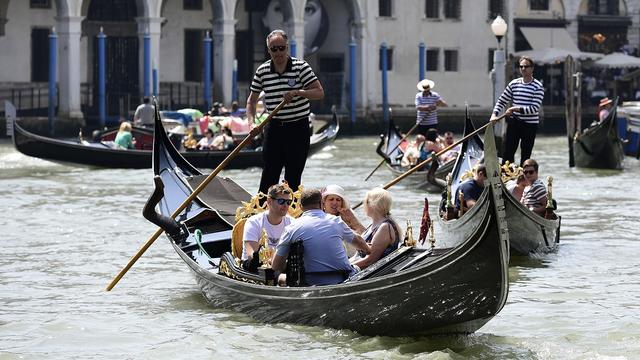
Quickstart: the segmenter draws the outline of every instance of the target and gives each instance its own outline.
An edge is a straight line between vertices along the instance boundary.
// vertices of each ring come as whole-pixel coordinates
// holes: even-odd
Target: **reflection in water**
[[[156,229],[142,218],[141,210],[152,188],[151,170],[101,170],[57,164],[23,156],[15,151],[9,141],[0,139],[0,197],[5,216],[0,219],[4,245],[0,263],[0,347],[4,356],[57,359],[80,358],[183,358],[186,345],[190,356],[209,358],[218,356],[272,358],[275,345],[281,358],[335,359],[354,358],[424,358],[489,358],[536,359],[635,358],[640,351],[639,267],[636,254],[640,252],[637,232],[640,214],[636,193],[640,162],[628,157],[623,172],[568,169],[566,137],[538,138],[533,154],[540,164],[540,176],[554,175],[554,192],[563,221],[559,252],[534,259],[514,258],[509,275],[511,284],[508,302],[503,311],[473,336],[417,338],[366,337],[347,331],[287,324],[262,325],[240,313],[212,308],[206,304],[193,278],[164,237],[158,239],[109,294],[103,288]],[[362,180],[380,161],[374,152],[377,136],[351,139],[338,139],[334,146],[309,159],[302,181],[308,187],[321,187],[331,182],[343,186],[352,205],[362,200],[368,189],[391,181],[390,174],[382,167],[367,183]],[[419,227],[424,193],[401,182],[390,189],[394,200],[392,213],[403,226],[407,218]],[[260,173],[259,169],[223,171],[252,193],[257,189]],[[427,194],[434,215],[439,195]],[[355,214],[365,220],[361,207]]]

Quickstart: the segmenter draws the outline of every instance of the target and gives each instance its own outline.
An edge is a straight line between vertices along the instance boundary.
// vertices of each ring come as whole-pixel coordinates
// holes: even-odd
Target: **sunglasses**
[[[522,69],[529,68],[533,66],[531,65],[520,65],[519,68]]]
[[[536,172],[533,170],[525,170],[523,173],[526,175],[534,174]]]
[[[278,205],[284,205],[286,203],[287,205],[291,205],[293,201],[291,200],[293,199],[276,198],[272,197],[272,199],[276,201]]]
[[[285,51],[287,47],[288,46],[284,45],[282,46],[273,46],[269,48],[271,52]]]

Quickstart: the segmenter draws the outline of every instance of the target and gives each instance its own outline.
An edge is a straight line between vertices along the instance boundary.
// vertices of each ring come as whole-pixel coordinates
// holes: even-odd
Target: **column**
[[[214,19],[213,34],[214,58],[213,62],[214,76],[214,91],[213,98],[220,100],[227,106],[232,102],[233,97],[232,90],[233,60],[235,57],[235,19]]]
[[[57,25],[56,24],[59,46],[59,93],[60,91],[58,116],[62,118],[68,118],[83,119],[83,115],[81,111],[81,98],[80,61],[81,57],[80,52],[81,23],[84,17],[76,16],[56,17]],[[83,126],[84,120],[80,120]]]
[[[150,52],[149,54],[150,62],[155,64],[155,68],[161,75],[160,47],[161,25],[164,18],[160,17],[139,17],[135,19],[137,21],[138,27],[139,71],[139,93],[142,94],[144,89],[144,73],[145,69],[144,62],[144,41],[145,33],[148,33],[150,37]]]

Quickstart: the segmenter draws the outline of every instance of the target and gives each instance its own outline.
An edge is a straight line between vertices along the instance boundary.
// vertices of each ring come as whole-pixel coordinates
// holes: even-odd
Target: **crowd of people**
[[[389,191],[376,187],[367,193],[364,199],[364,210],[371,223],[368,227],[363,226],[350,208],[343,187],[333,184],[322,189],[305,189],[300,196],[301,216],[293,220],[287,213],[293,201],[293,192],[286,184],[278,184],[270,187],[267,194],[267,210],[247,218],[244,226],[243,237],[242,267],[248,271],[257,271],[260,233],[264,230],[267,236],[266,246],[273,250],[271,265],[274,270],[284,272],[288,253],[293,242],[302,241],[306,280],[308,285],[326,285],[339,283],[391,253],[399,247],[402,231],[400,227],[391,215],[392,199]],[[280,283],[286,282],[281,278]]]

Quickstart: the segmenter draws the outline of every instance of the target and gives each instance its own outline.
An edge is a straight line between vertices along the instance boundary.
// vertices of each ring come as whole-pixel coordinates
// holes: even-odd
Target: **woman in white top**
[[[214,140],[213,134],[214,135],[212,130],[208,128],[207,128],[205,132],[205,137],[204,137],[197,143],[196,148],[199,150],[208,150],[212,149],[212,145]]]

